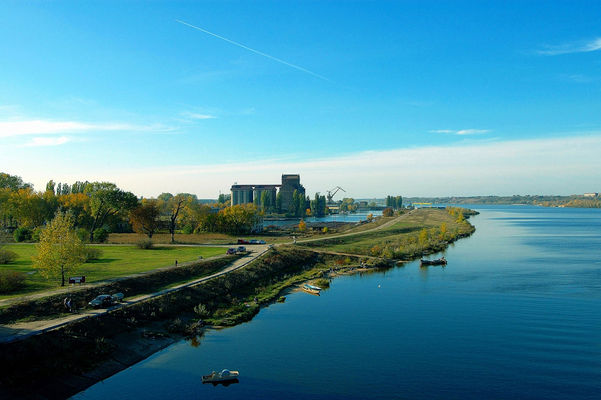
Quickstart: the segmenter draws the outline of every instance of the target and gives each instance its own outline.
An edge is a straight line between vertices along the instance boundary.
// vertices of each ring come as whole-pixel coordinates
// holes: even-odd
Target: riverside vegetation
[[[131,341],[150,335],[157,338],[186,336],[193,337],[202,333],[203,324],[215,326],[230,326],[252,319],[259,311],[261,306],[277,301],[285,289],[311,279],[324,288],[329,285],[331,271],[343,272],[357,269],[361,265],[371,269],[393,265],[395,261],[380,258],[319,253],[307,247],[296,245],[273,248],[265,255],[243,268],[194,286],[114,310],[94,318],[76,321],[64,327],[22,340],[19,344],[0,343],[0,364],[13,366],[12,370],[0,377],[0,382],[13,388],[31,387],[30,382],[43,382],[40,388],[50,385],[64,385],[66,377],[83,373],[104,365],[113,355],[128,351]],[[356,241],[355,250],[364,251],[366,256],[378,241],[395,241],[393,245],[401,247],[402,240],[418,235],[416,243],[422,246],[420,255],[415,248],[404,257],[417,256],[439,250],[443,243],[448,243],[475,230],[464,218],[465,211],[459,209],[437,210],[414,210],[391,227],[338,239],[326,239],[323,248],[346,249]],[[115,282],[110,290],[132,293],[154,290],[168,280],[174,282],[188,280],[189,276],[173,276],[181,268],[171,268],[141,278],[132,278]],[[45,309],[60,307],[60,296],[49,301],[44,305],[34,302],[29,306],[3,313],[2,322],[13,321],[34,313],[38,306]],[[437,240],[420,240],[419,236],[425,229],[429,238],[436,233]],[[117,371],[113,369],[108,375],[96,374],[94,379],[102,379]],[[72,394],[94,382],[89,382],[82,386],[74,386]],[[215,270],[219,270],[222,260],[213,260]],[[97,292],[88,292],[82,297],[89,298]],[[77,298],[76,302],[81,303],[84,298]],[[344,240],[332,244],[332,240]]]
[[[450,243],[462,237],[471,235],[476,229],[466,220],[466,216],[475,215],[475,211],[454,207],[447,207],[445,212],[434,208],[430,209],[426,208],[409,214],[402,220],[387,228],[358,235],[335,238],[314,242],[300,243],[304,246],[337,252],[379,257],[400,260],[410,260],[425,254],[435,253],[444,249]]]

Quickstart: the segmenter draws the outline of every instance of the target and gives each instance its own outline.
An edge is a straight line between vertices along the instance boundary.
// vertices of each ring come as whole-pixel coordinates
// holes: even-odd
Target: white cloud
[[[490,132],[490,130],[482,129],[468,129],[454,130],[444,129],[441,129],[437,130],[431,130],[428,132],[435,133],[449,134],[462,135],[467,135],[482,134]]]
[[[36,137],[32,138],[30,142],[24,145],[27,147],[56,146],[61,145],[71,141],[70,137],[61,136],[59,137]]]
[[[213,119],[217,118],[216,116],[208,114],[204,114],[191,112],[185,112],[181,113],[185,118],[197,120]]]
[[[62,134],[67,133],[81,133],[99,131],[143,131],[166,132],[174,130],[174,128],[168,127],[161,125],[136,125],[121,123],[89,123],[77,121],[64,121],[42,120],[38,120],[0,121],[0,138],[28,135]]]
[[[209,165],[182,165],[130,168],[90,168],[76,174],[68,165],[62,165],[63,170],[43,168],[30,162],[20,165],[18,175],[42,188],[49,179],[68,182],[79,180],[107,180],[144,197],[155,196],[162,192],[190,192],[206,198],[215,198],[220,191],[227,193],[232,183],[278,183],[282,173],[301,173],[301,180],[309,194],[325,191],[338,185],[347,190],[346,197],[380,197],[390,194],[434,196],[453,195],[569,194],[601,191],[601,132],[585,136],[482,143],[371,151],[318,159],[271,160]]]
[[[542,55],[551,55],[549,56],[576,53],[589,52],[601,50],[601,37],[599,37],[588,41],[581,41],[561,44],[559,45],[547,45],[542,49],[537,51],[536,53]]]
[[[490,132],[489,130],[481,129],[463,129],[465,130],[460,130],[455,133],[458,135],[465,135],[482,134]]]

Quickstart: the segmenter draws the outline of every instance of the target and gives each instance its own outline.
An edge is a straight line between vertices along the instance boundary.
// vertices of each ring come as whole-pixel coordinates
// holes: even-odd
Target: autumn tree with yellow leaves
[[[41,274],[48,279],[54,277],[61,276],[61,286],[65,286],[65,275],[71,273],[81,264],[85,261],[85,249],[84,244],[77,236],[73,228],[73,220],[72,216],[66,213],[58,212],[55,216],[40,233],[40,242],[36,245],[37,251],[37,255],[33,257],[34,268],[40,271]]]

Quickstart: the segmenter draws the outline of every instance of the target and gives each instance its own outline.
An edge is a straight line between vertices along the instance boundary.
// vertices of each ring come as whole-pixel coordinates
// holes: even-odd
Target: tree
[[[144,200],[141,205],[130,211],[130,220],[134,229],[136,232],[145,234],[151,239],[153,235],[158,229],[160,224],[159,216],[160,218],[160,211],[157,200]]]
[[[54,194],[55,190],[55,182],[53,180],[49,180],[46,186],[46,191],[52,191]]]
[[[298,225],[298,230],[301,232],[305,232],[307,228],[307,225],[305,221],[301,219]]]
[[[90,197],[82,193],[72,193],[70,194],[58,196],[58,200],[59,208],[64,212],[68,211],[73,215],[75,227],[89,226],[91,225],[90,204]]]
[[[72,217],[65,213],[58,212],[56,215],[40,233],[40,242],[36,245],[37,251],[37,255],[33,257],[34,267],[39,270],[41,274],[47,278],[57,276],[61,276],[61,286],[65,286],[65,275],[75,270],[79,265],[85,261],[85,248],[83,243],[77,236],[73,228],[73,224]]]
[[[270,203],[269,192],[265,190],[261,192],[260,205],[261,206],[263,210],[267,210],[270,205]]]
[[[93,233],[95,229],[102,226],[107,217],[130,211],[138,205],[138,199],[133,193],[123,191],[114,184],[106,182],[94,182],[87,185],[83,193],[90,195],[90,208],[92,219],[92,224],[90,230],[90,242],[93,242]]]
[[[385,217],[389,217],[393,216],[393,209],[389,207],[388,207],[383,210],[382,215]]]
[[[13,191],[16,191],[20,189],[25,189],[32,188],[32,185],[29,183],[24,183],[21,177],[12,175],[5,173],[0,173],[0,189],[9,189]]]
[[[319,193],[316,193],[314,199],[310,203],[311,210],[311,214],[316,217],[323,217],[326,213],[326,197],[324,196],[320,196]]]
[[[222,194],[220,193],[218,197],[218,203],[222,205],[227,205],[231,200],[231,194]]]
[[[30,188],[24,188],[12,193],[10,201],[11,203],[12,214],[19,224],[19,226],[24,226],[33,228],[42,225],[46,221],[51,219],[58,207],[58,203],[54,194],[50,192],[40,193],[36,193]]]
[[[169,197],[162,197],[168,199],[165,201],[159,201],[159,204],[162,210],[163,214],[167,215],[169,219],[169,231],[171,235],[171,243],[175,243],[174,237],[177,224],[181,218],[183,214],[181,212],[185,205],[195,200],[195,196],[188,194],[181,193],[177,195]],[[160,199],[162,195],[158,197]]]
[[[276,194],[275,205],[276,211],[277,213],[281,213],[282,209],[282,196],[281,191],[278,191],[277,196]]]

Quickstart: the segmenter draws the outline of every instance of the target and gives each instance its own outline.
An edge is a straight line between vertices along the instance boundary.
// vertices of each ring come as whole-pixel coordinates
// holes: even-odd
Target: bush
[[[1,248],[0,249],[0,264],[7,264],[12,262],[17,258],[17,254],[15,252]]]
[[[21,227],[23,228],[18,228],[14,231],[13,236],[15,241],[18,242],[22,242],[31,240],[32,234],[31,230],[29,228]]]
[[[152,248],[154,244],[153,244],[152,240],[148,239],[142,239],[136,243],[136,246],[141,249],[150,249]]]
[[[329,288],[330,286],[330,282],[328,279],[322,278],[317,280],[316,279],[315,284],[318,286],[322,288]]]
[[[84,250],[84,257],[85,261],[83,262],[88,262],[93,260],[97,260],[101,258],[103,254],[102,250],[99,248],[86,246]]]
[[[185,234],[192,234],[194,231],[194,227],[190,225],[187,225],[182,228],[182,232]]]
[[[194,311],[198,316],[202,318],[206,318],[210,316],[211,314],[207,307],[203,304],[201,303],[194,307]]]
[[[394,213],[392,208],[388,207],[383,210],[382,215],[385,217],[392,217]]]
[[[86,243],[89,241],[89,232],[87,229],[83,228],[79,228],[76,230],[76,234],[79,239],[83,242]]]
[[[23,286],[26,277],[25,273],[14,271],[0,271],[0,293],[8,293],[19,289]]]
[[[42,232],[43,227],[39,226],[41,227],[38,227],[34,228],[31,234],[31,240],[33,240],[35,242],[39,242],[40,236],[41,230]]]
[[[104,243],[108,240],[109,232],[104,228],[99,228],[95,230],[93,234],[94,242],[100,243]]]

